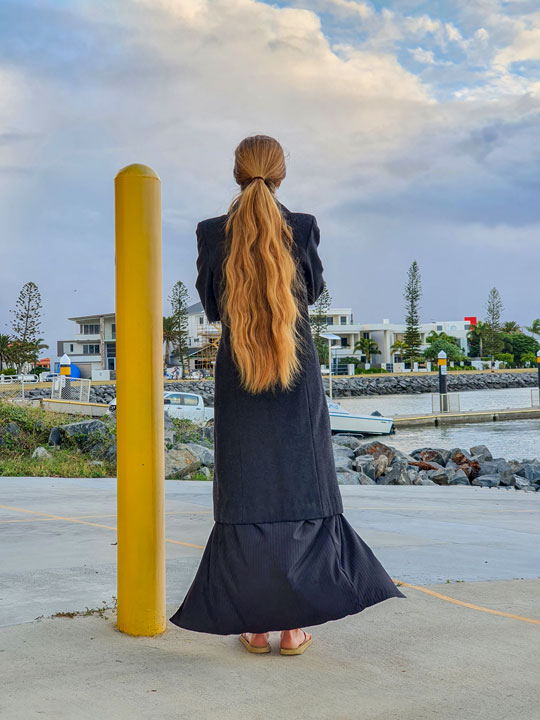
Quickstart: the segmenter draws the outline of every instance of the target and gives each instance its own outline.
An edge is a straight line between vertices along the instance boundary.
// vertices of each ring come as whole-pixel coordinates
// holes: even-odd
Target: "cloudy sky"
[[[74,326],[66,317],[114,311],[114,243],[113,178],[120,168],[135,161],[152,166],[162,178],[164,313],[172,284],[180,279],[187,285],[192,303],[198,300],[194,286],[196,250],[194,228],[199,219],[224,213],[237,188],[232,178],[233,148],[246,135],[265,132],[279,139],[287,154],[288,174],[277,195],[290,209],[316,214],[321,231],[320,252],[334,305],[352,307],[358,322],[403,321],[403,286],[412,260],[419,262],[423,285],[421,321],[484,316],[488,291],[496,285],[504,301],[504,319],[527,325],[540,314],[537,289],[540,257],[540,9],[537,0],[452,0],[364,2],[353,0],[86,0],[0,1],[0,201],[3,237],[0,246],[0,332],[11,332],[11,313],[23,283],[37,282],[43,301],[43,336],[55,355],[55,340],[71,338]]]

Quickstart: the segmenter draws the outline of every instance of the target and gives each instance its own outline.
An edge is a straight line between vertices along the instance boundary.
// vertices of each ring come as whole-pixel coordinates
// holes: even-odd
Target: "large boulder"
[[[375,485],[376,481],[365,473],[363,472],[357,472],[358,476],[359,484],[364,485]]]
[[[332,441],[333,445],[338,445],[347,447],[354,450],[361,445],[361,441],[359,438],[352,435],[332,435]]]
[[[374,459],[374,465],[375,478],[377,479],[385,474],[389,463],[388,459],[386,455],[381,454]]]
[[[428,476],[428,472],[424,470],[420,470],[419,472],[415,473],[415,476],[413,480],[413,485],[436,485]]]
[[[531,483],[536,483],[540,482],[540,462],[536,461],[523,461],[522,466],[520,470],[518,470],[516,474],[525,478]]]
[[[60,430],[58,426],[53,426],[50,431],[48,441],[48,445],[53,446],[60,446],[61,440]]]
[[[373,456],[368,454],[369,455],[360,455],[356,456],[353,462],[355,468],[358,472],[362,472],[374,481],[376,480],[376,474],[375,461]]]
[[[199,469],[203,464],[194,452],[188,447],[182,445],[181,447],[168,450],[165,453],[165,478],[182,478]]]
[[[394,449],[378,441],[362,442],[355,450],[355,454],[362,455],[370,454],[376,459],[382,455],[386,457],[389,465],[395,457],[395,453]]]
[[[195,443],[186,443],[181,446],[191,451],[204,466],[210,467],[214,465],[214,450],[205,446]]]
[[[492,454],[485,444],[480,444],[470,448],[470,453],[473,457],[479,461],[489,461],[493,460]]]
[[[451,451],[439,448],[421,448],[411,452],[410,455],[416,460],[428,463],[433,461],[440,466],[445,466]]]
[[[342,446],[337,449],[334,448],[334,453],[333,453],[336,469],[342,469],[353,470],[353,461],[355,457],[354,452],[346,447]]]
[[[454,470],[443,467],[442,468],[427,471],[428,477],[435,483],[439,485],[449,485],[451,480],[455,474]]]
[[[59,428],[61,437],[74,437],[79,436],[84,438],[96,433],[107,433],[107,425],[99,420],[95,419],[93,420],[88,420],[71,423],[63,425]]]
[[[470,481],[477,477],[480,471],[480,463],[468,452],[460,448],[454,448],[450,450],[450,454],[448,460],[456,464],[466,475]]]
[[[336,473],[338,481],[338,484],[345,485],[356,485],[360,484],[360,474],[350,469],[344,468],[340,469],[336,468]]]
[[[18,435],[22,432],[20,426],[15,422],[8,422],[2,429],[4,434],[8,434],[13,436],[17,436]]]
[[[98,459],[103,459],[113,463],[116,462],[116,446],[115,437],[107,423],[95,419],[65,424],[59,427],[59,440],[61,445],[68,438],[74,440],[78,447],[89,455]],[[50,443],[51,437],[48,438]]]
[[[480,477],[487,475],[499,475],[500,484],[505,485],[511,485],[512,483],[514,473],[509,463],[503,458],[497,458],[493,460],[480,462],[480,469],[478,475]]]
[[[438,463],[433,460],[431,461],[417,460],[413,460],[408,463],[411,467],[418,469],[416,470],[418,471],[422,470],[427,471],[440,470],[444,470],[444,466]]]
[[[531,484],[529,480],[524,477],[517,475],[515,475],[512,483],[514,487],[518,490],[522,490],[526,488],[529,488]]]
[[[453,473],[450,478],[448,484],[451,485],[465,485],[469,486],[470,484],[469,480],[463,470],[457,468]]]
[[[390,485],[402,485],[411,484],[411,478],[408,473],[408,463],[403,460],[395,460],[388,468],[384,475],[378,477],[377,482],[379,484]]]
[[[500,479],[498,475],[487,475],[478,476],[472,479],[471,482],[472,485],[486,487],[495,487],[500,485]]]

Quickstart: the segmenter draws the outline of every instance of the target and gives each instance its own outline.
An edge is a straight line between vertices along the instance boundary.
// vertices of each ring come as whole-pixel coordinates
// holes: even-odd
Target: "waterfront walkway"
[[[537,670],[540,660],[540,587],[538,553],[540,541],[540,495],[488,488],[400,486],[342,486],[345,514],[408,597],[392,599],[341,620],[310,628],[315,640],[303,657],[280,657],[277,633],[272,636],[273,653],[257,656],[248,654],[235,636],[213,636],[181,630],[169,622],[163,635],[137,639],[116,631],[114,611],[86,616],[48,618],[58,612],[97,610],[116,596],[116,507],[114,479],[2,478],[0,587],[0,660],[3,688],[0,698],[0,716],[8,719],[47,718],[74,720],[106,717],[123,719],[306,718],[346,720],[413,720],[537,719]],[[167,614],[172,614],[188,589],[212,525],[211,483],[166,481],[167,555]]]

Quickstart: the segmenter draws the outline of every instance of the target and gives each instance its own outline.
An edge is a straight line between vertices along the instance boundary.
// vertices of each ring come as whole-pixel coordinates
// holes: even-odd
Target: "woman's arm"
[[[208,251],[206,243],[204,239],[201,223],[198,223],[196,230],[198,254],[196,264],[198,273],[195,285],[199,295],[202,304],[209,322],[215,322],[220,320],[219,312],[213,286],[213,280],[214,274],[210,264]]]
[[[322,292],[324,285],[324,281],[323,274],[324,268],[317,250],[320,242],[320,231],[315,216],[314,216],[308,237],[304,254],[303,263],[304,273],[306,281],[308,300],[309,305],[314,304]]]

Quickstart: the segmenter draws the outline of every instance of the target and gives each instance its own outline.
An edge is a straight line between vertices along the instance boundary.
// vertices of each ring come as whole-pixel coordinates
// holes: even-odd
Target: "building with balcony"
[[[77,324],[71,340],[57,340],[57,356],[54,360],[54,365],[59,362],[60,357],[66,352],[73,364],[79,368],[81,377],[86,378],[92,378],[92,370],[109,370],[114,373],[116,366],[116,335],[115,312],[106,314],[82,316],[67,318]]]
[[[364,362],[370,362],[359,350],[353,354],[355,344],[363,338],[370,338],[376,342],[381,353],[372,356],[371,360],[374,366],[386,366],[390,364],[399,363],[402,359],[398,352],[392,352],[391,348],[398,341],[403,341],[406,330],[406,323],[391,323],[389,319],[384,319],[379,323],[358,323],[354,321],[352,309],[348,308],[330,307],[326,314],[326,331],[339,336],[340,340],[333,343],[333,356],[339,363],[339,358],[353,356]],[[456,337],[463,352],[467,354],[469,350],[469,343],[466,337],[475,318],[467,318],[462,320],[448,321],[434,321],[427,323],[421,323],[419,327],[422,349],[426,349],[428,345],[426,338],[432,331],[445,333],[450,336]],[[315,307],[309,307],[310,316],[315,315]]]
[[[393,344],[403,340],[406,329],[406,323],[391,323],[388,318],[379,323],[361,323],[355,321],[351,307],[330,307],[326,314],[326,331],[338,335],[341,339],[333,343],[333,357],[338,364],[341,358],[354,357],[363,362],[371,361],[374,366],[387,367],[403,361],[398,352],[392,352]],[[57,340],[57,357],[53,359],[55,365],[65,352],[79,369],[82,377],[91,378],[93,370],[110,370],[113,379],[116,368],[116,322],[114,313],[83,316],[68,318],[77,324],[72,340]],[[188,350],[189,370],[208,368],[215,353],[215,339],[220,337],[220,323],[208,323],[201,301],[187,307],[188,321]],[[422,350],[429,346],[425,339],[432,331],[443,332],[458,339],[459,344],[465,355],[470,351],[467,335],[476,318],[468,317],[462,320],[436,321],[419,324]],[[376,342],[380,352],[367,359],[360,349],[354,353],[354,346],[363,338],[370,338]],[[178,358],[171,354],[169,364],[178,365]],[[316,313],[314,307],[309,307],[310,317]]]

